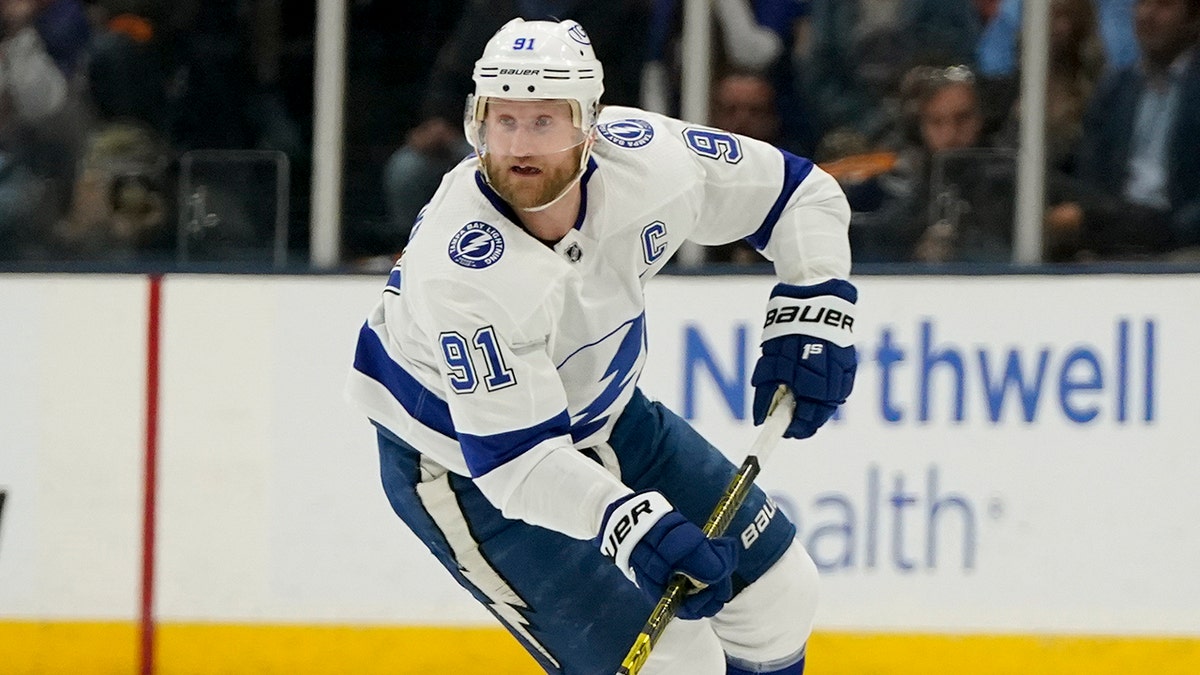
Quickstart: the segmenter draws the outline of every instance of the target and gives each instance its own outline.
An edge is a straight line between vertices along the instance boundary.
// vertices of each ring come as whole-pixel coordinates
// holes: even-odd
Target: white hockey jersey
[[[745,238],[774,262],[780,280],[805,283],[849,276],[848,206],[836,182],[812,163],[755,140],[632,108],[606,107],[600,115],[594,151],[581,181],[583,202],[574,229],[551,249],[523,230],[514,212],[483,180],[472,157],[448,173],[420,217],[378,303],[362,329],[347,390],[349,399],[374,421],[452,472],[473,476],[483,493],[506,514],[583,538],[596,534],[605,505],[628,491],[617,478],[574,450],[604,442],[636,385],[646,354],[643,285],[660,270],[685,240],[715,245]]]

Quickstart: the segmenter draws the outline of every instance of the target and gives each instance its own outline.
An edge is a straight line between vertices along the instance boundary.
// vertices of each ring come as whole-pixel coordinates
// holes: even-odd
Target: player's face
[[[518,101],[494,99],[488,102],[480,133],[488,178],[499,195],[516,208],[533,208],[548,203],[559,195],[576,178],[584,149],[584,134],[574,125],[571,105],[565,101]]]

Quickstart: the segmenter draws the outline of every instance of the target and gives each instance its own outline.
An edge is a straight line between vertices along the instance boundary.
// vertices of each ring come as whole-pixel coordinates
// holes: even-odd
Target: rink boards
[[[0,672],[13,675],[73,673],[533,673],[537,669],[452,582],[391,513],[379,487],[371,429],[340,397],[357,330],[383,284],[370,277],[88,276],[0,275],[0,381]],[[1199,321],[1194,311],[1200,276],[1106,276],[862,277],[858,333],[861,364],[856,390],[840,416],[812,440],[783,442],[760,480],[798,524],[801,539],[822,570],[822,601],[811,649],[814,674],[1200,672],[1200,490]],[[641,386],[685,416],[736,460],[751,441],[749,377],[770,278],[740,277],[657,278],[648,287],[649,362]]]

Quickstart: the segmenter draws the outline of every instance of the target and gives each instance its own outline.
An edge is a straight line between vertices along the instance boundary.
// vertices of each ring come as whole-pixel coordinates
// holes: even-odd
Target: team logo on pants
[[[476,269],[488,267],[498,261],[504,251],[504,241],[499,231],[492,225],[479,221],[473,221],[465,226],[452,237],[448,249],[449,257],[460,266]]]

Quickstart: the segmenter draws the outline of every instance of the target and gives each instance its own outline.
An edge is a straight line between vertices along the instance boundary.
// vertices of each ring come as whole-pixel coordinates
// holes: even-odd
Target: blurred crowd
[[[287,250],[297,262],[306,257],[311,146],[315,0],[0,0],[0,261],[275,261]],[[840,181],[852,203],[851,238],[857,262],[1001,262],[1010,260],[1020,118],[1021,0],[713,0],[711,123],[811,158]],[[1051,0],[1046,159],[1045,258],[1054,262],[1105,260],[1196,260],[1200,252],[1200,0]],[[462,135],[462,105],[471,87],[471,68],[488,37],[509,18],[574,18],[587,28],[606,71],[604,102],[680,114],[682,0],[349,0],[343,247],[347,263],[362,264],[395,256],[444,172],[471,152]],[[739,244],[703,250],[707,262],[760,263],[755,251]]]

